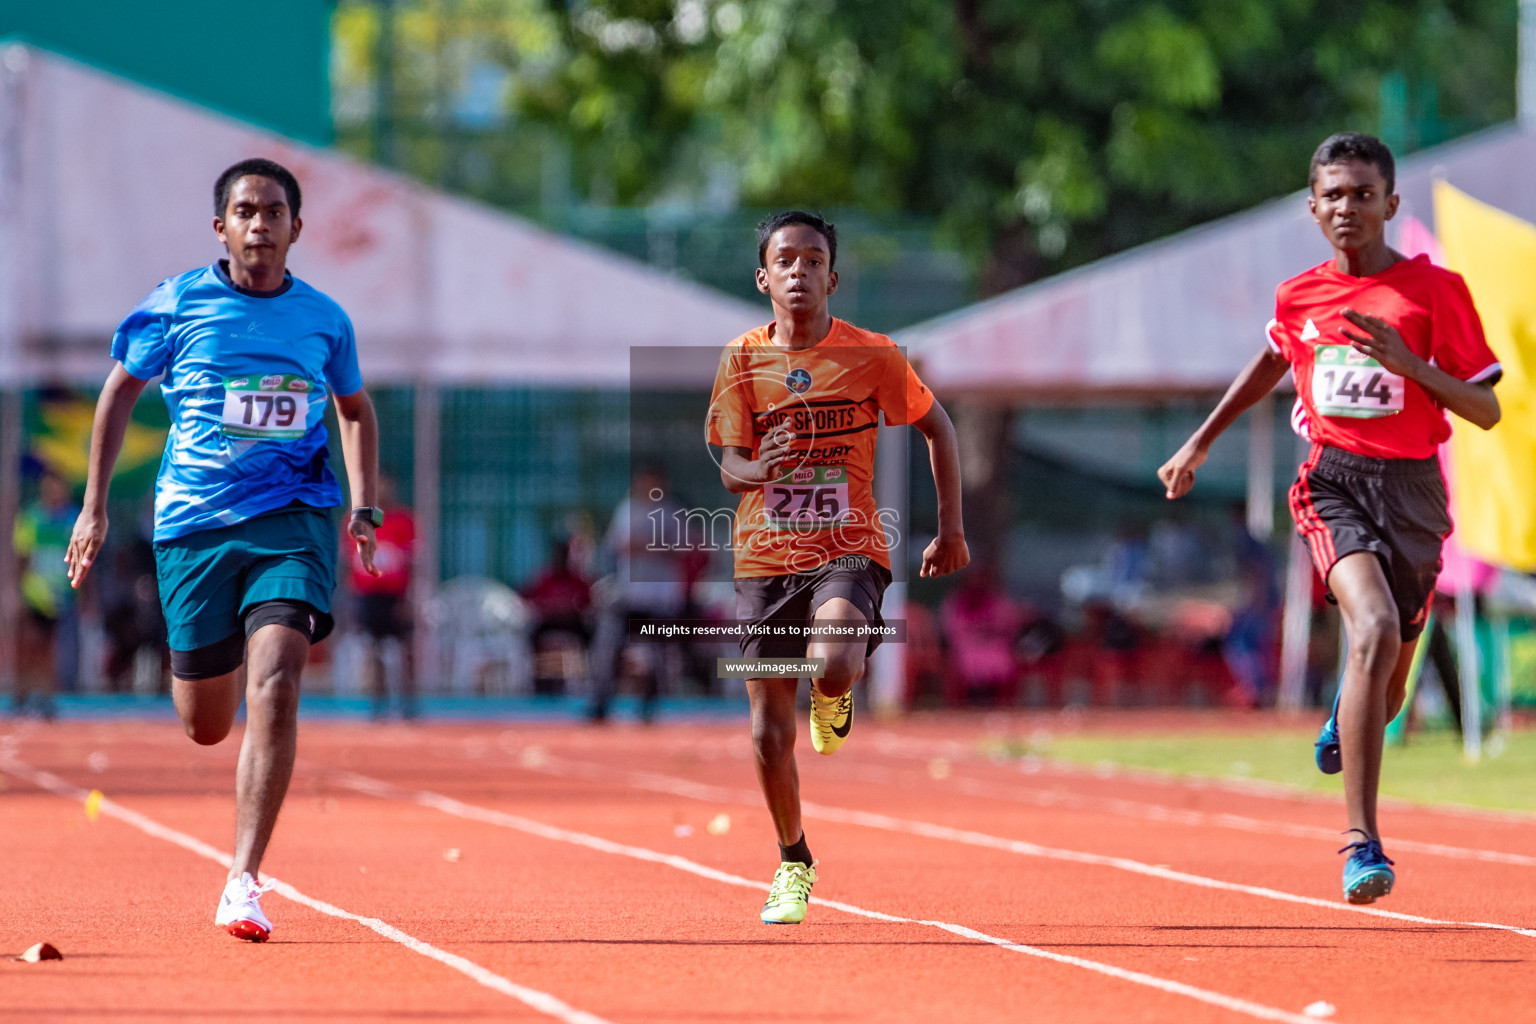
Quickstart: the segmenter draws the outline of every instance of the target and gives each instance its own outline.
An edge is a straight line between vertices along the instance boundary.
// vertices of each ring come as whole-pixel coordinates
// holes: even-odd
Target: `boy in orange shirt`
[[[790,210],[759,224],[757,286],[772,302],[775,321],[734,340],[722,353],[708,417],[707,440],[721,448],[721,481],[742,497],[737,511],[734,550],[738,618],[752,630],[741,644],[743,658],[821,658],[824,674],[812,681],[811,736],[814,750],[835,753],[852,728],[852,687],[864,674],[866,659],[879,642],[875,635],[844,640],[805,636],[805,630],[843,630],[882,625],[879,606],[892,576],[883,519],[895,513],[876,509],[873,493],[874,458],[880,413],[888,425],[912,424],[927,437],[939,502],[939,533],[923,554],[922,577],[956,572],[970,561],[960,515],[961,487],[955,431],[947,415],[890,339],[830,317],[827,300],[837,287],[835,227],[816,215]],[[797,675],[747,679],[758,777],[778,834],[781,862],[760,917],[766,923],[800,923],[817,868],[804,838],[794,753]]]

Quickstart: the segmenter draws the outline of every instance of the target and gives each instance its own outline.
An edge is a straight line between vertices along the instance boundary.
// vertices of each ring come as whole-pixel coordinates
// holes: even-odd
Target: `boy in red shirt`
[[[1445,409],[1486,430],[1498,423],[1501,409],[1492,389],[1501,375],[1463,278],[1420,257],[1410,260],[1386,245],[1384,224],[1398,211],[1393,155],[1378,139],[1357,133],[1339,133],[1322,142],[1311,160],[1309,210],[1335,251],[1331,259],[1279,285],[1267,346],[1244,369],[1207,420],[1158,473],[1171,500],[1187,493],[1215,438],[1292,370],[1298,395],[1293,425],[1314,444],[1289,494],[1292,514],[1326,586],[1341,610],[1350,648],[1338,698],[1317,743],[1317,764],[1326,774],[1343,771],[1351,841],[1343,875],[1344,894],[1350,903],[1367,904],[1391,892],[1395,877],[1381,844],[1376,812],[1384,729],[1403,704],[1407,673],[1440,568],[1442,540],[1451,530],[1447,498],[1435,450],[1450,434]]]
[[[375,529],[374,573],[370,574],[355,551],[349,556],[351,588],[357,599],[358,622],[369,641],[368,645],[375,681],[373,719],[382,721],[387,715],[390,696],[383,647],[387,642],[398,644],[401,662],[398,694],[401,717],[413,721],[418,715],[416,684],[411,648],[414,616],[410,598],[416,534],[411,508],[394,504],[395,488],[389,477],[379,476],[379,503],[384,512],[383,523]]]

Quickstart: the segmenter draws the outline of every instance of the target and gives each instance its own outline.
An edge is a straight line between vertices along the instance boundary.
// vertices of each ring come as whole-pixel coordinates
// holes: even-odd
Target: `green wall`
[[[259,3],[235,3],[219,0],[0,0],[0,38],[19,39],[312,144],[328,144],[332,137],[329,92],[329,43],[332,0],[263,0]]]

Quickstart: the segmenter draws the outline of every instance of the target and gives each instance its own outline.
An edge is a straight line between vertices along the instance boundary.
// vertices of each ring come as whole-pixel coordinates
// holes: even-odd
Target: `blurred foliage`
[[[542,200],[632,206],[684,201],[703,207],[854,207],[931,216],[953,244],[977,256],[983,291],[994,292],[1297,189],[1316,142],[1342,128],[1386,131],[1401,149],[1428,144],[1514,116],[1515,0],[1162,0],[1035,0],[544,0],[399,0],[395,32],[393,123],[424,125],[411,169],[451,159],[453,133],[471,131],[510,141],[483,161],[522,160],[523,185],[540,189]],[[362,124],[373,111],[365,97],[378,65],[379,0],[341,0],[336,17],[338,121]],[[484,116],[486,89],[499,90],[500,112]],[[451,185],[459,167],[434,176]],[[484,165],[469,176],[505,173]]]

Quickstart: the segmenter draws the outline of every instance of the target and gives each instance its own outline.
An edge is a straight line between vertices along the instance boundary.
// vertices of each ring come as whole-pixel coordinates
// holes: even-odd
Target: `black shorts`
[[[1331,570],[1344,556],[1365,550],[1378,556],[1398,610],[1402,641],[1415,640],[1423,629],[1440,570],[1443,541],[1452,529],[1445,487],[1437,457],[1422,459],[1385,459],[1363,456],[1315,444],[1290,491],[1290,504],[1299,535],[1308,543],[1315,564],[1326,585]]]
[[[737,617],[742,623],[761,625],[780,623],[801,627],[809,625],[818,609],[830,599],[843,598],[854,604],[873,626],[885,624],[880,612],[884,591],[892,579],[887,568],[867,556],[850,556],[835,559],[814,570],[804,573],[736,579]],[[785,637],[749,635],[740,642],[741,655],[747,658],[804,658],[808,641],[803,637]],[[874,634],[867,640],[866,657],[879,646],[880,637]]]
[[[412,630],[411,610],[407,598],[403,595],[383,593],[366,593],[358,596],[358,619],[363,631],[369,636],[376,639],[408,637]]]
[[[235,671],[244,663],[248,639],[265,625],[281,625],[304,634],[311,645],[328,636],[334,624],[330,616],[306,602],[283,599],[274,599],[250,605],[241,616],[243,629],[220,641],[190,650],[170,650],[171,671],[175,678],[192,681],[216,678]]]

